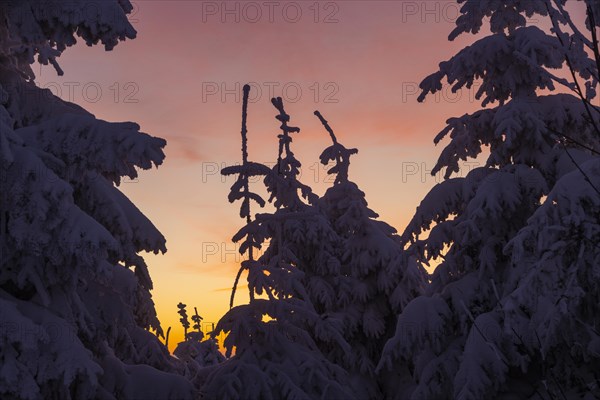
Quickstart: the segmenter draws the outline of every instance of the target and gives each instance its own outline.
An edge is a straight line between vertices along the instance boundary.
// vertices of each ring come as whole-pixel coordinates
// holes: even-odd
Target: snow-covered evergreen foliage
[[[425,265],[438,258],[441,262],[432,275],[428,294],[409,303],[399,316],[396,335],[387,345],[379,368],[409,365],[412,383],[396,394],[398,399],[567,398],[595,398],[600,395],[594,371],[598,363],[596,344],[597,289],[593,281],[599,255],[597,244],[597,160],[593,155],[599,147],[598,110],[588,102],[595,94],[598,72],[595,60],[590,58],[595,40],[583,37],[579,28],[584,21],[572,21],[563,6],[566,1],[516,0],[504,2],[465,0],[450,40],[464,32],[478,33],[489,16],[491,34],[480,39],[440,65],[440,71],[422,81],[422,98],[441,89],[445,78],[455,91],[480,81],[477,96],[487,108],[447,121],[448,125],[435,139],[436,144],[449,135],[450,141],[443,150],[433,173],[446,167],[446,178],[425,197],[402,237],[410,255]],[[451,175],[459,170],[459,161],[477,157],[487,146],[490,154],[485,165],[459,178]],[[540,21],[545,18],[553,28],[549,33],[536,26],[527,26],[527,16]],[[565,66],[572,72],[570,80],[559,78],[553,69]],[[554,92],[558,87],[573,89],[575,95]],[[540,89],[549,89],[550,95],[539,95]]]
[[[405,253],[394,228],[382,221],[375,220],[379,215],[368,207],[365,195],[356,184],[348,179],[350,156],[357,153],[358,149],[348,149],[339,143],[330,125],[317,110],[316,115],[329,133],[333,143],[322,152],[320,158],[323,165],[335,162],[328,172],[335,175],[334,185],[328,189],[319,202],[339,238],[336,253],[341,263],[340,275],[337,280],[335,301],[328,308],[339,314],[344,326],[344,337],[353,350],[350,357],[336,349],[326,355],[333,361],[341,365],[351,373],[354,390],[358,398],[382,398],[387,391],[395,390],[397,374],[384,372],[381,377],[375,374],[375,369],[386,341],[393,335],[396,324],[396,315],[410,300],[420,294],[425,284],[425,273],[417,263],[404,260]]]
[[[212,367],[216,366],[226,359],[220,351],[217,341],[213,338],[206,338],[201,329],[201,322],[203,318],[199,315],[196,308],[194,308],[194,313],[191,318],[194,323],[191,331],[188,331],[190,325],[185,304],[179,302],[178,307],[178,312],[184,333],[184,340],[177,345],[173,352],[176,357],[184,363],[185,367],[183,374],[195,387],[200,388],[205,384],[206,377],[211,371]]]
[[[315,341],[328,342],[351,351],[341,335],[341,322],[323,312],[323,306],[335,300],[329,281],[339,274],[339,264],[333,255],[334,234],[324,216],[302,198],[314,203],[316,197],[309,188],[298,180],[300,164],[291,149],[292,133],[299,133],[299,128],[287,125],[291,119],[285,111],[281,97],[272,99],[280,126],[278,157],[276,165],[270,170],[262,165],[248,162],[246,150],[246,109],[249,88],[244,88],[242,140],[244,158],[241,166],[225,168],[223,174],[239,173],[241,178],[233,185],[229,200],[244,199],[241,216],[247,218],[247,224],[234,236],[233,241],[242,241],[241,253],[260,247],[269,239],[268,247],[257,260],[250,256],[241,266],[248,271],[248,284],[251,296],[249,304],[233,307],[218,323],[214,333],[226,332],[225,345],[229,359],[211,373],[203,390],[208,397],[223,399],[270,399],[353,398],[345,371],[330,361],[322,354]],[[257,214],[254,220],[249,219],[249,198],[263,204],[263,200],[248,190],[247,177],[257,175],[265,175],[265,184],[276,209],[274,213]]]
[[[519,282],[510,282],[515,288],[503,301],[505,325],[512,330],[528,357],[523,360],[523,364],[537,373],[537,378],[547,382],[545,391],[556,398],[598,398],[600,393],[598,368],[600,364],[598,321],[598,269],[600,265],[599,233],[600,209],[600,195],[596,189],[599,185],[600,159],[596,157],[579,165],[585,174],[576,169],[564,175],[556,184],[544,203],[529,220],[527,225],[512,239],[507,248],[519,278]]]
[[[179,367],[151,330],[163,335],[150,294],[152,283],[140,251],[165,252],[165,238],[116,186],[124,176],[135,178],[137,168],[147,169],[163,163],[165,140],[142,133],[135,123],[110,123],[98,119],[77,105],[66,102],[35,86],[30,65],[35,60],[53,64],[60,73],[56,58],[80,36],[90,45],[101,41],[108,50],[125,38],[134,38],[135,32],[125,16],[132,8],[128,0],[84,1],[15,1],[0,1],[0,310],[0,359],[0,397],[24,399],[66,399],[191,398],[191,384],[175,373]]]

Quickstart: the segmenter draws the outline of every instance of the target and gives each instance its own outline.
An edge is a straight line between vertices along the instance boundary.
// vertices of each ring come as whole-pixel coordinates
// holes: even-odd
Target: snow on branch
[[[300,128],[287,125],[291,117],[285,112],[282,97],[271,98],[271,103],[280,113],[274,117],[281,122],[280,128],[282,133],[278,135],[279,141],[277,164],[265,180],[268,190],[271,194],[269,201],[273,203],[277,208],[288,207],[292,210],[297,211],[304,207],[305,205],[298,195],[298,191],[311,204],[317,201],[318,197],[314,194],[309,186],[302,184],[299,180],[301,163],[295,157],[290,145],[292,141],[291,133],[300,133]]]
[[[337,184],[348,181],[348,173],[350,162],[350,156],[358,153],[358,149],[354,148],[348,149],[338,142],[336,137],[331,127],[319,111],[314,112],[330,135],[333,142],[333,145],[325,149],[320,156],[320,160],[323,165],[327,165],[331,161],[336,161],[336,165],[327,171],[328,174],[337,174],[334,184]]]
[[[239,250],[243,255],[247,250],[249,262],[243,262],[236,276],[232,289],[232,293],[230,299],[230,308],[232,308],[238,283],[242,273],[245,269],[249,269],[254,259],[253,248],[259,249],[263,241],[261,234],[251,229],[252,225],[251,211],[250,206],[251,200],[255,201],[261,208],[265,205],[265,201],[257,194],[250,191],[249,186],[249,178],[253,176],[262,176],[270,174],[269,168],[261,164],[248,161],[247,138],[247,112],[250,87],[247,83],[243,88],[242,121],[241,133],[242,143],[242,165],[224,168],[220,171],[224,175],[238,174],[238,178],[231,188],[228,198],[231,203],[242,198],[242,204],[240,210],[240,218],[246,218],[247,225],[239,231],[236,237],[240,235],[239,240],[244,236],[246,236]]]

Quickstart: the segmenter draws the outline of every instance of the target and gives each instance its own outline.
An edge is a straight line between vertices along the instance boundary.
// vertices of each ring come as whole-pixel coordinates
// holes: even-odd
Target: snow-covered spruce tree
[[[589,159],[600,144],[595,129],[598,117],[580,97],[556,92],[556,84],[576,87],[574,83],[558,77],[551,72],[568,64],[575,78],[587,81],[586,92],[580,92],[587,102],[594,96],[597,68],[584,49],[583,41],[576,32],[545,32],[538,26],[527,24],[527,17],[539,21],[550,17],[559,26],[575,27],[562,7],[564,3],[536,0],[495,2],[491,1],[466,0],[450,40],[464,32],[479,33],[485,17],[489,17],[491,34],[480,39],[440,65],[440,71],[423,80],[421,101],[430,92],[441,90],[444,78],[456,90],[474,88],[475,81],[480,83],[476,95],[486,109],[447,120],[448,125],[435,139],[436,144],[449,135],[451,142],[444,148],[432,174],[446,168],[445,181],[434,187],[421,203],[402,237],[410,255],[425,265],[436,259],[441,261],[431,276],[430,293],[411,301],[400,314],[395,337],[387,343],[379,369],[409,365],[411,383],[393,394],[399,399],[581,398],[587,393],[569,379],[578,374],[571,368],[579,362],[588,362],[592,367],[593,350],[577,353],[578,346],[587,347],[592,337],[588,330],[587,342],[578,342],[577,325],[559,324],[570,333],[557,333],[545,343],[551,348],[540,347],[531,328],[549,316],[550,299],[558,301],[557,307],[574,307],[579,298],[591,301],[596,295],[575,298],[574,291],[565,291],[565,267],[575,262],[577,253],[559,243],[552,243],[553,236],[540,237],[540,247],[530,243],[536,232],[554,232],[546,213],[559,220],[559,213],[593,213],[585,218],[598,219],[593,205],[563,205],[560,212],[551,205],[558,194],[547,195],[554,186],[564,193],[566,182],[579,172],[578,165]],[[477,157],[487,147],[490,153],[485,166],[474,169],[461,177],[450,177],[459,171],[459,162]],[[586,229],[583,216],[558,230]],[[532,268],[552,270],[553,276],[536,275]],[[554,265],[538,261],[555,251]],[[572,358],[557,375],[556,369],[570,354]],[[569,300],[561,305],[558,299],[565,294]],[[586,316],[586,308],[581,306],[579,316]],[[551,94],[539,95],[540,89],[547,89]],[[534,275],[538,281],[523,279]],[[558,311],[551,316],[558,322]],[[588,328],[594,326],[587,316]],[[577,144],[586,143],[587,150]]]
[[[375,375],[375,369],[387,340],[393,335],[399,311],[413,298],[422,293],[425,285],[425,271],[414,261],[403,260],[405,254],[395,229],[384,222],[376,220],[379,215],[369,208],[364,194],[355,183],[348,179],[350,156],[357,153],[358,149],[348,149],[339,143],[331,127],[319,112],[315,112],[330,136],[333,143],[321,153],[320,159],[322,164],[335,163],[327,172],[335,175],[334,183],[319,200],[321,207],[341,241],[336,248],[341,265],[341,273],[336,286],[337,294],[334,304],[328,307],[339,314],[344,326],[344,337],[352,349],[350,358],[334,346],[327,355],[331,360],[341,365],[351,373],[354,391],[359,398],[371,399],[380,398],[389,390],[389,382],[396,382],[399,374],[383,371],[381,376]]]
[[[600,211],[600,195],[598,139],[600,132],[597,116],[598,108],[589,102],[581,88],[586,87],[594,91],[598,80],[598,69],[591,71],[589,79],[573,85],[573,90],[584,103],[595,138],[588,141],[566,135],[565,142],[577,143],[595,155],[592,159],[587,155],[576,158],[570,148],[565,148],[572,171],[561,174],[542,205],[529,220],[527,225],[509,242],[506,251],[518,273],[518,280],[513,284],[515,288],[503,301],[504,324],[512,330],[529,356],[529,368],[535,371],[535,378],[545,383],[539,391],[549,398],[575,398],[600,399],[600,334],[598,330],[599,301],[598,270],[600,263],[599,231]],[[596,31],[600,18],[600,11],[597,1],[587,1],[587,14],[586,27],[578,31],[574,23],[571,34],[576,40],[580,40],[594,57],[595,64],[600,66],[600,53]],[[569,21],[569,15],[560,7],[553,16],[554,27],[558,35],[566,36],[558,22],[560,16]],[[568,68],[574,70],[571,57]]]
[[[600,288],[598,282],[600,263],[600,199],[599,186],[600,158],[596,157],[579,165],[583,173],[577,169],[565,175],[557,182],[544,203],[530,219],[527,224],[508,245],[508,250],[519,273],[519,280],[514,291],[502,301],[506,327],[511,329],[527,355],[523,361],[533,379],[545,385],[537,391],[544,394],[544,398],[595,399],[600,398],[600,357],[599,306]]]
[[[109,123],[98,119],[77,105],[66,102],[35,86],[30,65],[37,58],[40,63],[51,63],[62,73],[55,59],[80,36],[89,46],[101,41],[109,51],[120,40],[136,36],[126,17],[132,6],[127,0],[98,2],[81,0],[67,3],[56,1],[0,1],[0,327],[0,397],[11,399],[76,399],[191,398],[191,385],[181,377],[172,373],[178,368],[166,349],[149,329],[162,333],[150,294],[152,283],[140,251],[165,252],[165,239],[145,216],[115,187],[123,176],[135,178],[137,168],[148,169],[163,162],[165,141],[140,132],[135,123]]]
[[[333,256],[333,246],[335,235],[324,216],[314,207],[305,203],[302,199],[316,200],[310,188],[298,181],[300,164],[291,150],[291,133],[298,133],[300,128],[288,126],[290,117],[285,112],[281,98],[271,100],[279,113],[276,117],[281,123],[277,164],[270,170],[263,165],[246,162],[245,123],[242,128],[244,160],[241,166],[223,169],[224,174],[239,173],[241,178],[232,187],[230,200],[244,199],[241,216],[247,218],[247,224],[233,237],[234,241],[242,241],[240,252],[249,252],[249,259],[242,264],[242,270],[248,270],[249,304],[233,307],[219,322],[214,333],[224,332],[228,334],[225,343],[229,359],[214,370],[208,377],[204,390],[208,398],[231,399],[311,399],[315,398],[346,399],[353,398],[346,372],[323,356],[316,343],[329,341],[350,350],[341,336],[341,322],[321,310],[325,305],[334,301],[335,292],[331,286],[331,277],[339,273],[339,264]],[[276,210],[273,214],[257,214],[254,220],[250,220],[249,198],[264,203],[259,197],[248,190],[247,178],[253,175],[266,175],[265,182]],[[269,244],[262,255],[254,260],[250,248],[261,248],[267,239]],[[244,105],[243,122],[246,114]],[[234,347],[235,355],[230,357]]]
[[[194,307],[194,313],[191,317],[193,323],[191,331],[188,331],[190,325],[187,316],[186,305],[180,302],[178,305],[181,323],[184,330],[184,341],[179,343],[173,352],[175,356],[186,363],[187,369],[185,376],[191,381],[198,377],[205,375],[200,373],[201,368],[218,364],[224,361],[224,357],[219,350],[218,342],[213,338],[209,338],[204,340],[205,336],[201,329],[201,322],[203,318],[199,315],[196,307]],[[200,386],[202,382],[195,382]]]

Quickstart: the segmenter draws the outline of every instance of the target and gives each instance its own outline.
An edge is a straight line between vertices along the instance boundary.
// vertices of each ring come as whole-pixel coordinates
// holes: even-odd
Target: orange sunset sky
[[[302,129],[294,138],[295,153],[303,164],[302,180],[321,195],[329,184],[324,168],[317,163],[319,154],[329,143],[329,138],[312,112],[317,109],[328,119],[342,144],[360,149],[352,161],[350,176],[366,194],[370,207],[401,232],[422,198],[437,181],[429,175],[441,148],[433,146],[433,138],[447,118],[475,110],[479,105],[468,92],[453,94],[448,90],[422,104],[417,102],[417,84],[439,65],[475,38],[466,34],[451,43],[446,40],[459,10],[455,2],[416,1],[260,2],[136,1],[134,15],[130,16],[139,38],[119,44],[111,53],[98,46],[90,48],[81,43],[66,51],[60,61],[66,75],[59,78],[51,67],[37,67],[37,83],[63,98],[78,103],[102,120],[138,122],[144,132],[167,139],[166,161],[158,170],[143,171],[137,181],[121,183],[121,188],[167,237],[167,254],[146,256],[155,285],[153,296],[164,330],[172,326],[170,347],[182,339],[183,330],[179,324],[176,305],[179,301],[197,307],[205,322],[216,322],[228,308],[230,290],[240,260],[230,239],[245,222],[238,217],[239,204],[228,204],[227,195],[234,178],[221,179],[218,168],[240,162],[241,89],[244,83],[253,82],[248,122],[250,159],[265,163],[276,161],[278,125],[269,95],[282,96],[293,123]],[[237,303],[247,300],[245,290],[238,291]]]

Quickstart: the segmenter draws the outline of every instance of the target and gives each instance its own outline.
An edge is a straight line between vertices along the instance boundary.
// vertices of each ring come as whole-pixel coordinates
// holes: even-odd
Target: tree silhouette
[[[326,315],[320,315],[310,291],[319,278],[315,271],[336,268],[336,263],[330,263],[334,233],[321,213],[302,198],[315,202],[317,198],[308,187],[297,180],[301,165],[291,149],[292,133],[298,133],[300,129],[289,125],[290,117],[285,111],[281,97],[271,101],[278,112],[276,118],[280,123],[277,162],[265,177],[264,181],[270,196],[269,200],[275,207],[275,212],[258,214],[234,236],[233,241],[245,240],[239,250],[244,253],[253,245],[258,248],[269,238],[268,247],[257,260],[247,260],[248,285],[252,295],[248,304],[233,307],[218,323],[213,334],[226,333],[225,345],[229,359],[209,374],[203,390],[207,396],[223,399],[316,398],[353,398],[344,370],[326,359],[314,340],[335,342],[349,350],[341,335],[337,322]],[[334,294],[321,292],[321,296]],[[223,171],[230,174],[232,168]]]

